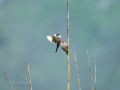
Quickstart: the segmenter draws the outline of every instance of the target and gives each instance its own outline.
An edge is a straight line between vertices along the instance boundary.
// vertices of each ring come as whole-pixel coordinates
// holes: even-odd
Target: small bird
[[[50,42],[55,44],[56,42],[57,44],[56,51],[55,51],[56,53],[58,49],[62,40],[62,38],[60,34],[54,34],[54,36],[47,36],[47,38]]]
[[[63,40],[61,43],[61,49],[66,52],[67,56],[68,54],[68,46]]]

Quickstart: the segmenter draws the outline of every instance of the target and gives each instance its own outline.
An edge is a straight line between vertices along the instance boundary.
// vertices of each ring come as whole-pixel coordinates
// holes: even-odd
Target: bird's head
[[[63,40],[61,43],[65,43]]]
[[[60,36],[60,34],[55,34],[58,36]]]
[[[60,34],[56,34],[56,36],[61,43],[62,39],[62,38]]]

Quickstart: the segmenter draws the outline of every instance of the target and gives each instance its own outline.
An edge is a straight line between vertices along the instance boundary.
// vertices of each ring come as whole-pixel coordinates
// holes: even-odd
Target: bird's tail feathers
[[[67,56],[68,55],[68,51],[66,51]]]

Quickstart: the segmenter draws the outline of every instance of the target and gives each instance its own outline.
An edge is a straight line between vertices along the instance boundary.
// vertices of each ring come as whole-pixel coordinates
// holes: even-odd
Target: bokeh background
[[[27,63],[26,58],[28,55],[30,70],[32,85],[33,90],[67,90],[67,57],[66,53],[59,48],[57,54],[55,51],[56,45],[49,42],[46,37],[48,35],[53,35],[56,33],[60,33],[64,41],[67,43],[67,1],[65,0],[6,0],[0,0],[0,90],[10,90],[9,85],[5,77],[4,72],[5,71],[14,90],[30,90],[30,85],[27,83],[16,83],[19,82],[29,82],[27,68]],[[82,90],[86,90],[91,89],[88,61],[87,58],[86,48],[88,48],[92,76],[93,84],[93,88],[95,85],[94,81],[95,57],[95,49],[97,52],[97,89],[102,90],[120,90],[120,0],[69,0],[69,27],[70,47],[69,45],[70,51],[70,90],[78,90],[77,74],[76,71],[74,59],[74,51],[76,51],[76,55],[78,67],[79,76]]]

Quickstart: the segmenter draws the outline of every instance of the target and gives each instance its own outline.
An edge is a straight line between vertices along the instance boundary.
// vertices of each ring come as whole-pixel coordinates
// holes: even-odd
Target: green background
[[[67,90],[67,56],[65,52],[59,47],[57,54],[55,51],[56,45],[49,42],[46,37],[48,35],[53,35],[57,33],[61,34],[63,40],[67,43],[67,1],[65,0],[5,0],[0,0],[0,90],[10,90],[10,88],[3,71],[5,71],[14,90],[30,90],[30,85],[26,83],[12,83],[15,82],[29,82],[27,68],[27,63],[26,58],[28,55],[29,62],[32,85],[33,90]],[[69,35],[70,43],[69,47],[70,55],[70,90],[78,90],[77,74],[76,71],[74,59],[74,51],[76,51],[76,55],[78,67],[79,76],[82,90],[86,90],[91,89],[88,61],[87,58],[86,48],[88,48],[93,84],[93,88],[95,85],[94,81],[95,55],[95,49],[97,52],[97,90],[120,90],[120,0],[69,0]]]

